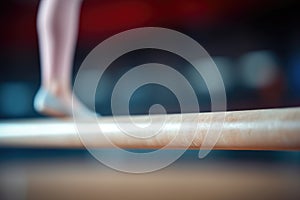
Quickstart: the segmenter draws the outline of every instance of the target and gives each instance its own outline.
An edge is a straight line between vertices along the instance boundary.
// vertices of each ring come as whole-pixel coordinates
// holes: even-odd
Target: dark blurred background
[[[84,0],[81,12],[79,35],[74,64],[74,77],[83,60],[92,49],[102,41],[111,36],[122,31],[138,27],[151,26],[165,27],[181,31],[199,42],[213,58],[222,74],[227,94],[228,110],[236,110],[298,106],[300,105],[300,31],[299,24],[300,14],[298,1],[287,0],[283,1],[265,0],[239,1],[235,0],[223,1],[210,0],[194,1],[173,0],[157,1],[110,1]],[[37,40],[36,25],[36,18],[39,1],[31,0],[13,0],[9,1],[1,1],[0,24],[1,28],[0,37],[0,115],[1,119],[41,117],[33,109],[32,104],[34,96],[40,84],[40,64]],[[194,80],[192,67],[176,57],[165,52],[150,50],[144,50],[125,55],[112,64],[99,84],[96,99],[96,109],[103,115],[111,115],[110,102],[111,93],[115,83],[126,71],[136,64],[142,64],[148,61],[155,61],[167,64],[179,70],[191,83],[198,96],[201,111],[210,111],[210,99],[204,83],[196,82],[201,79]],[[180,111],[176,97],[165,88],[156,85],[141,87],[132,97],[130,104],[130,110],[132,114],[143,114],[148,112],[149,105],[160,103],[164,105],[169,113],[175,113]]]

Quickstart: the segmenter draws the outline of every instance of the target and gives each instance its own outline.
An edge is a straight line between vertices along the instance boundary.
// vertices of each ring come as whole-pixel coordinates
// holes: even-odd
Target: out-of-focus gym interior
[[[201,44],[210,55],[218,67],[225,85],[228,111],[294,107],[300,106],[300,5],[298,1],[256,0],[249,1],[183,0],[150,1],[144,0],[99,0],[84,0],[81,9],[78,38],[74,61],[74,78],[82,63],[91,50],[101,42],[111,36],[126,30],[141,27],[162,27],[176,30],[189,36]],[[180,159],[171,165],[158,171],[144,174],[129,174],[113,170],[103,165],[90,155],[86,149],[64,148],[0,147],[0,199],[169,199],[300,199],[300,151],[287,151],[213,150],[203,159],[198,159],[198,150],[187,150]],[[41,74],[36,22],[39,0],[11,0],[0,2],[0,116],[1,122],[42,118],[49,118],[36,112],[33,106],[33,100],[41,81]],[[89,107],[95,106],[96,111],[105,117],[112,116],[111,97],[113,89],[120,77],[135,66],[150,62],[156,62],[171,66],[185,76],[192,86],[197,96],[201,113],[211,111],[210,97],[204,81],[187,61],[167,51],[150,49],[144,49],[127,53],[113,62],[105,72],[98,85],[95,98],[95,105],[87,99],[85,93],[89,89],[82,87],[77,90],[79,99]],[[154,103],[163,105],[168,114],[180,113],[180,106],[174,94],[164,87],[156,84],[149,84],[136,90],[130,100],[129,108],[132,115],[148,114],[149,109]],[[96,74],[91,70],[84,75],[86,82]],[[145,150],[132,150],[140,153]]]

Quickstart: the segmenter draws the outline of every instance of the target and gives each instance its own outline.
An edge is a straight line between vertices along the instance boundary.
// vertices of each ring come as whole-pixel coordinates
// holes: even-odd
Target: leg
[[[42,113],[50,115],[55,115],[70,116],[72,113],[72,92],[71,81],[73,60],[77,36],[80,11],[82,0],[43,0],[40,4],[37,21],[37,26],[39,42],[41,60],[42,86],[35,98],[34,105],[36,110]],[[79,111],[80,112],[87,110],[75,98],[75,104]]]

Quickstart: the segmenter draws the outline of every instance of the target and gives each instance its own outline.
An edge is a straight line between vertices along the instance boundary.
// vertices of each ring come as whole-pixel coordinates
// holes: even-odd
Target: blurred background
[[[200,43],[213,58],[223,78],[226,90],[228,110],[238,110],[300,106],[300,5],[298,0],[257,0],[247,1],[229,0],[225,1],[209,0],[165,0],[161,1],[131,0],[85,0],[82,5],[78,40],[74,62],[74,77],[84,59],[93,48],[107,38],[122,31],[138,27],[151,26],[165,27],[177,30],[191,37]],[[0,118],[4,120],[44,117],[34,111],[32,104],[34,96],[40,85],[40,60],[38,48],[36,28],[36,18],[39,0],[11,0],[9,1],[0,1]],[[202,175],[208,172],[211,176],[206,178],[216,184],[217,189],[227,185],[229,190],[240,185],[243,189],[240,195],[244,197],[267,197],[287,199],[299,199],[299,194],[300,156],[299,152],[250,151],[214,151],[204,160],[198,160],[196,151],[187,151],[181,159],[174,164],[184,173],[188,166],[196,169],[195,173]],[[89,166],[94,166],[96,161],[84,150],[42,149],[38,150],[30,149],[0,148],[0,175],[1,194],[12,195],[15,187],[21,194],[15,197],[21,199],[28,194],[25,178],[31,174],[31,184],[40,185],[41,191],[50,191],[48,187],[55,187],[54,191],[65,194],[51,177],[64,177],[64,171],[68,175],[65,179],[61,178],[61,186],[80,187],[79,181],[84,180],[88,184],[92,174],[88,173],[86,177],[77,177],[81,169],[88,169],[92,171]],[[189,80],[197,95],[201,111],[210,111],[210,99],[205,84],[186,61],[168,52],[147,49],[135,51],[120,57],[110,66],[99,83],[96,95],[96,111],[105,116],[111,116],[110,102],[111,94],[116,81],[134,66],[149,62],[159,62],[173,67],[179,71]],[[156,85],[147,85],[136,91],[130,100],[130,113],[135,114],[147,114],[150,106],[158,103],[164,105],[168,113],[179,113],[180,108],[174,95],[166,88]],[[168,175],[155,179],[157,175],[133,178],[131,184],[135,187],[147,193],[148,189],[143,188],[143,181],[151,179],[153,186],[162,180],[169,180],[169,176],[174,177],[175,182],[181,179],[188,181],[194,175],[176,178],[179,171],[169,174],[166,169],[162,173]],[[218,184],[219,177],[213,175],[228,173],[233,176],[222,177],[229,183]],[[116,178],[109,182],[113,188],[120,179]],[[201,189],[187,185],[186,187],[205,192],[205,186]],[[102,172],[97,180],[89,182],[95,184],[101,182]],[[84,87],[78,96],[84,101]],[[216,165],[221,166],[214,171],[206,169]],[[249,177],[244,175],[253,173],[253,181],[247,181]],[[122,180],[129,180],[127,175],[122,175]],[[197,178],[192,184],[200,185]],[[174,188],[170,187],[166,191],[174,192]],[[87,80],[94,72],[86,74]],[[31,191],[37,191],[35,187],[31,186]],[[235,179],[235,172],[240,175]],[[47,173],[46,179],[41,178]],[[33,175],[36,170],[38,174]],[[227,194],[225,190],[222,194]]]
[[[86,0],[82,5],[78,43],[74,63],[74,77],[82,62],[91,50],[102,41],[119,32],[137,27],[156,26],[174,29],[188,35],[200,43],[213,58],[222,75],[227,93],[228,110],[236,110],[298,106],[300,105],[300,68],[299,5],[298,1],[260,1],[256,0],[243,2],[234,0],[226,1],[190,1],[177,0],[173,1],[108,1]],[[1,2],[0,24],[2,28],[0,35],[0,98],[0,117],[4,119],[16,118],[42,117],[33,110],[32,104],[33,98],[40,84],[40,64],[36,28],[36,18],[39,1],[30,0],[26,1],[15,0]],[[111,115],[110,100],[112,90],[117,80],[128,70],[137,65],[156,61],[170,66],[181,72],[192,85],[198,97],[201,111],[210,110],[210,99],[205,84],[188,63],[174,54],[157,50],[139,50],[120,57],[106,71],[98,86],[96,97],[96,110],[103,115]],[[168,89],[155,85],[148,85],[137,90],[131,98],[130,107],[131,114],[143,114],[148,112],[149,105],[156,103],[162,103],[170,114],[181,111],[176,99]],[[77,94],[84,100],[84,87],[81,94]],[[88,82],[89,76],[94,76],[92,72],[86,75]]]

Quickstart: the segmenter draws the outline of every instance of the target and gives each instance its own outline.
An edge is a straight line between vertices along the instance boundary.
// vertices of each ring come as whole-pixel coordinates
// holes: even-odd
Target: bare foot
[[[34,107],[36,111],[42,114],[55,117],[71,117],[73,116],[72,109],[72,96],[71,92],[67,92],[62,95],[55,94],[41,87],[37,93],[34,99]],[[87,108],[76,98],[73,99],[74,112],[76,112],[76,116],[82,117],[86,117],[95,115],[94,113]]]

